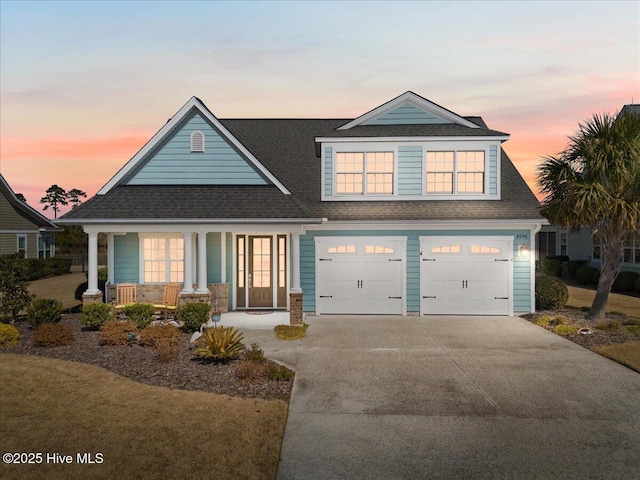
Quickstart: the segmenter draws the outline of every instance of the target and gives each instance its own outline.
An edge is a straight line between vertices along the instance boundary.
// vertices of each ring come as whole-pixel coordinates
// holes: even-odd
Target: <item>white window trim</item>
[[[336,146],[332,146],[332,166],[333,198],[344,200],[363,200],[367,201],[374,200],[387,200],[398,196],[398,146],[382,143],[369,143],[365,144],[352,144]],[[366,194],[366,153],[377,153],[381,152],[391,152],[393,155],[393,186],[392,184],[393,193],[389,194]],[[364,153],[363,166],[363,194],[342,193],[337,194],[337,153]]]
[[[20,251],[20,239],[24,239],[24,258],[28,258],[28,238],[27,234],[17,234],[16,239],[16,252],[19,253]]]
[[[422,156],[423,165],[422,172],[422,188],[423,196],[430,199],[439,200],[455,198],[456,199],[485,199],[490,196],[488,192],[489,190],[489,161],[490,149],[488,145],[478,148],[473,148],[473,145],[464,145],[460,148],[452,145],[446,146],[442,149],[435,148],[435,145],[429,145],[429,148],[423,149]],[[427,193],[427,177],[426,158],[428,152],[454,152],[453,185],[453,193]],[[484,179],[483,193],[466,193],[457,191],[458,178],[457,177],[459,172],[458,167],[458,152],[471,152],[484,151],[484,169],[483,171]]]
[[[179,239],[184,239],[184,235],[181,233],[172,233],[138,233],[139,245],[139,253],[138,257],[139,261],[139,283],[142,284],[155,285],[167,283],[172,283],[168,280],[161,282],[145,282],[145,274],[144,265],[145,261],[144,256],[144,240],[148,238]],[[169,260],[165,260],[165,271],[168,275],[167,264]],[[184,277],[183,279],[175,283],[184,283]],[[184,244],[183,246],[183,264],[184,262]],[[183,265],[183,275],[185,269]]]
[[[203,132],[201,131],[195,131],[191,133],[190,138],[190,152],[193,153],[204,153],[205,151],[205,136]],[[194,149],[194,136],[196,135],[199,134],[202,138],[202,147],[199,149]]]

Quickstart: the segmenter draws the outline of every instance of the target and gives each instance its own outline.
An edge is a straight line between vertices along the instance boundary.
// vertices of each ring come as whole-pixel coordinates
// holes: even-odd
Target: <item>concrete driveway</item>
[[[640,478],[640,375],[517,317],[433,317],[325,316],[307,318],[310,325],[305,339],[292,343],[269,340],[263,331],[259,340],[268,355],[297,369],[277,479],[316,479],[523,478]]]

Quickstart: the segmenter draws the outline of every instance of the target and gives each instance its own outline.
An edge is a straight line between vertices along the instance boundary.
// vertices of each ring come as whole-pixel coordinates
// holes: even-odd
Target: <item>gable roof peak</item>
[[[356,126],[370,124],[386,115],[404,105],[410,105],[427,114],[431,115],[434,119],[438,119],[439,123],[452,123],[471,128],[481,128],[481,127],[465,118],[409,90],[345,124],[338,128],[338,130],[346,130]]]
[[[289,191],[223,124],[218,119],[198,97],[192,96],[180,109],[177,113],[168,120],[165,124],[131,159],[98,191],[97,195],[104,195],[127,179],[128,174],[141,164],[154,148],[172,133],[173,131],[195,108],[203,118],[217,129],[220,134],[250,162],[264,177],[278,188],[284,195],[290,195]]]

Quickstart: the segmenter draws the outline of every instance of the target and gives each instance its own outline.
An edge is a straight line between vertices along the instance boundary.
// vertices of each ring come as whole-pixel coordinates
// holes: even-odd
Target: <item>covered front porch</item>
[[[218,308],[221,312],[239,310],[274,310],[289,311],[302,321],[302,295],[300,285],[300,236],[303,232],[302,225],[275,223],[263,225],[82,225],[88,236],[88,288],[84,295],[86,301],[99,301],[105,297],[98,287],[98,233],[106,233],[108,240],[108,276],[106,301],[110,301],[113,294],[109,285],[128,282],[138,284],[140,292],[148,292],[149,297],[165,283],[178,283],[182,284],[181,301],[202,301],[206,298],[218,301]]]

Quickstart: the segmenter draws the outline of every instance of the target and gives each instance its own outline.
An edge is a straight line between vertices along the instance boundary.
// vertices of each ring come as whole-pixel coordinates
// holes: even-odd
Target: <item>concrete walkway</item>
[[[269,330],[245,331],[248,342],[259,341],[267,355],[297,369],[278,473],[279,480],[295,479],[548,478],[638,478],[640,474],[640,375],[522,319],[502,317],[423,317],[325,316],[306,318],[310,326],[304,339],[293,342],[277,341]]]

